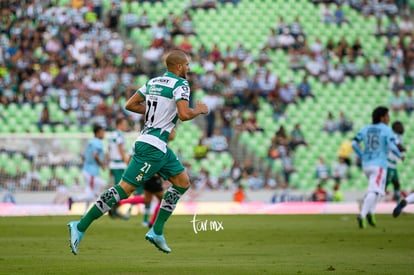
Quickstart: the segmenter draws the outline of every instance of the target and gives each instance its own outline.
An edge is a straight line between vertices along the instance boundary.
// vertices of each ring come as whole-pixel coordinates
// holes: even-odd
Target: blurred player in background
[[[125,135],[124,133],[127,129],[128,125],[126,119],[122,117],[117,119],[115,125],[116,129],[110,134],[108,141],[108,150],[109,162],[110,174],[112,178],[114,186],[120,182],[123,174],[127,166],[130,159],[130,155],[126,153],[125,146]],[[119,205],[115,205],[109,210],[108,214],[111,218],[115,218],[119,217],[118,213],[116,209]],[[137,196],[133,198],[140,201],[135,203],[144,203],[144,197],[138,195],[142,193],[142,188],[138,188]]]
[[[208,106],[198,101],[193,109],[189,106],[190,94],[190,86],[186,79],[189,69],[190,57],[182,50],[172,50],[166,55],[165,60],[167,71],[164,75],[150,79],[145,85],[138,89],[136,93],[126,102],[126,109],[138,113],[144,114],[145,125],[135,144],[135,152],[124,174],[120,183],[101,194],[93,207],[78,221],[72,221],[68,223],[70,238],[70,246],[73,254],[78,255],[78,247],[85,232],[95,219],[99,218],[121,200],[126,198],[140,186],[157,174],[163,178],[169,180],[172,184],[165,193],[161,203],[160,209],[153,227],[146,233],[145,238],[163,252],[170,254],[171,250],[167,244],[163,232],[165,224],[173,212],[179,199],[190,187],[189,177],[180,161],[175,154],[167,145],[170,133],[175,126],[178,120],[184,121],[191,120],[200,115],[209,113]]]
[[[393,199],[398,203],[401,199],[400,183],[399,180],[397,168],[397,163],[399,159],[391,150],[388,155],[388,163],[386,183],[386,191],[390,182],[394,188],[394,194]],[[392,129],[394,133],[395,137],[395,142],[397,146],[401,153],[404,153],[407,149],[403,146],[402,137],[404,133],[404,128],[403,124],[399,121],[392,122]]]
[[[127,120],[123,117],[116,119],[115,126],[116,129],[111,133],[108,139],[108,152],[109,162],[108,166],[110,170],[110,175],[113,181],[113,186],[119,183],[126,168],[130,158],[130,156],[126,153],[125,148],[126,141],[125,140],[125,136],[124,132],[126,131],[128,127]]]
[[[83,163],[82,174],[84,178],[85,185],[84,194],[76,197],[69,197],[69,210],[71,210],[73,202],[86,202],[85,213],[88,208],[90,203],[96,200],[103,189],[106,185],[105,181],[99,177],[99,169],[105,169],[104,158],[104,150],[103,141],[105,134],[105,130],[102,126],[95,124],[93,128],[94,137],[90,140],[88,142],[84,152],[83,159]]]
[[[362,168],[369,182],[368,191],[363,201],[360,213],[357,219],[360,228],[366,228],[366,220],[372,226],[376,226],[374,213],[376,205],[379,200],[385,193],[385,189],[387,169],[387,157],[390,150],[397,158],[404,159],[402,155],[395,143],[395,136],[388,124],[390,119],[388,108],[380,106],[375,108],[372,114],[372,123],[362,128],[355,137],[352,142],[352,147],[362,161]],[[363,150],[360,146],[361,141],[363,144]]]

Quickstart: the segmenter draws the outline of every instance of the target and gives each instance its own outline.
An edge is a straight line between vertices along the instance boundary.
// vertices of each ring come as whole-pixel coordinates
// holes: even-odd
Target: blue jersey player
[[[104,187],[106,186],[106,182],[99,176],[99,172],[100,168],[104,169],[104,152],[103,139],[105,134],[105,130],[102,126],[98,125],[94,125],[93,129],[94,137],[88,141],[83,156],[83,161],[82,174],[84,178],[85,184],[84,194],[78,196],[69,198],[69,210],[71,210],[73,202],[86,202],[86,206],[85,210],[88,210],[89,204],[96,200],[99,195]]]
[[[376,225],[374,213],[377,202],[385,193],[385,189],[387,169],[387,158],[389,151],[393,152],[398,158],[403,159],[403,156],[396,146],[394,133],[388,125],[390,119],[389,115],[389,111],[387,107],[379,106],[372,113],[372,124],[367,125],[360,130],[352,141],[352,147],[362,161],[362,167],[365,174],[368,179],[369,184],[368,191],[363,201],[359,216],[357,218],[360,228],[366,228],[366,220],[372,226]],[[360,146],[361,142],[363,145],[362,149]]]

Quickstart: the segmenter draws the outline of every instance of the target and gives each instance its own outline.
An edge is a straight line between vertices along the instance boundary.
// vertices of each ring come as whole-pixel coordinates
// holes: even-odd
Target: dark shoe
[[[393,217],[398,217],[401,213],[403,209],[407,204],[407,201],[404,199],[400,201],[393,211]]]

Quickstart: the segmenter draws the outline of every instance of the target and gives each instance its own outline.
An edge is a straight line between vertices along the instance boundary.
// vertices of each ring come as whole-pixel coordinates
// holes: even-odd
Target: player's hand
[[[209,110],[206,104],[202,103],[201,101],[197,100],[196,103],[196,108],[194,108],[202,114],[206,114],[210,111]]]

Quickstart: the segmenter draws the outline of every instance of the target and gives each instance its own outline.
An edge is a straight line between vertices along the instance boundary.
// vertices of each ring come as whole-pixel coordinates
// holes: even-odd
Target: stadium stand
[[[10,142],[2,142],[0,160],[2,189],[21,188],[16,182],[34,166],[39,175],[40,187],[28,188],[54,190],[48,183],[54,174],[68,186],[73,184],[79,171],[79,155],[92,122],[101,122],[110,130],[113,126],[114,117],[120,114],[129,118],[132,133],[140,119],[123,110],[123,104],[136,88],[152,76],[160,72],[157,64],[162,53],[170,48],[183,46],[183,30],[193,29],[188,39],[193,57],[191,81],[195,99],[205,100],[209,92],[200,88],[200,77],[213,67],[215,80],[212,90],[224,103],[215,110],[216,127],[223,126],[222,105],[233,107],[231,122],[234,129],[229,152],[208,155],[203,161],[194,161],[193,148],[206,130],[206,122],[200,119],[194,123],[179,123],[176,138],[170,145],[180,152],[195,174],[202,166],[214,177],[219,177],[224,168],[232,165],[234,159],[252,158],[264,179],[274,178],[281,184],[282,158],[270,163],[267,154],[275,133],[282,124],[290,132],[295,124],[299,122],[310,147],[297,147],[293,155],[295,171],[290,180],[290,187],[302,190],[313,190],[317,182],[313,172],[317,160],[321,155],[330,166],[336,159],[340,143],[352,138],[353,132],[369,121],[370,112],[375,105],[391,105],[390,73],[396,71],[404,74],[407,85],[402,88],[403,92],[413,89],[412,61],[414,57],[413,34],[400,36],[386,32],[394,17],[398,25],[409,9],[399,6],[396,14],[388,15],[386,7],[371,7],[356,6],[354,1],[341,1],[341,9],[350,24],[326,24],[321,19],[321,4],[306,0],[291,0],[219,1],[215,8],[189,8],[189,2],[176,0],[160,1],[113,1],[119,12],[119,24],[115,31],[105,26],[105,18],[112,7],[112,0],[102,0],[102,13],[96,16],[92,14],[95,7],[86,5],[76,9],[72,0],[43,1],[43,6],[31,1],[2,1],[2,28],[0,48],[0,130],[2,140],[27,138],[42,147],[42,136],[51,141],[54,135],[76,157],[56,163],[44,162],[39,154],[31,155],[24,150],[9,147]],[[321,131],[326,114],[330,111],[337,115],[341,110],[353,123],[353,131],[343,134],[337,133],[329,134]],[[350,168],[351,178],[342,184],[342,190],[365,190],[365,180],[354,163]],[[414,153],[408,149],[406,163],[400,165],[401,179],[406,190],[414,189],[413,173],[409,168],[413,161]],[[144,10],[152,28],[131,27],[131,32],[126,32],[126,15],[131,12],[139,17]],[[407,127],[405,140],[409,149],[412,142],[412,117],[408,111],[392,112],[392,119],[400,119]],[[309,82],[315,98],[298,99],[295,95],[295,88],[305,75],[309,75]],[[326,74],[337,63],[345,75],[339,84],[332,83]],[[248,132],[244,126],[246,110],[252,111],[260,131]],[[270,28],[277,31],[276,49],[267,49]],[[217,44],[221,56],[218,61],[211,62],[210,52]],[[38,123],[44,106],[48,109],[50,119],[47,123]],[[263,78],[267,71],[275,80],[269,91]],[[313,58],[324,67],[319,73],[313,74]],[[242,81],[234,81],[237,68],[248,87],[240,88]],[[281,37],[289,39],[289,35],[295,35],[291,45],[286,47]],[[354,45],[357,38],[361,42],[363,54],[359,54]],[[33,38],[34,51],[24,43]],[[293,27],[301,29],[301,35],[291,34]],[[381,34],[377,33],[379,17],[383,28]],[[374,71],[372,64],[375,58],[380,63]],[[266,175],[267,165],[271,165],[272,174]],[[36,29],[43,35],[36,42]],[[347,45],[345,49],[338,46],[341,40]],[[386,46],[391,43],[391,51],[386,55]],[[34,54],[30,61],[23,58],[28,54]],[[334,12],[336,5],[332,3],[327,6]],[[321,42],[322,48],[317,48],[317,37]],[[181,31],[173,36],[175,26]],[[81,44],[86,44],[84,56]],[[285,25],[278,25],[282,17]],[[326,47],[333,40],[333,48]],[[71,33],[66,39],[63,33]],[[55,35],[60,42],[53,41]],[[72,139],[63,136],[73,135]],[[88,53],[94,57],[88,59]]]

